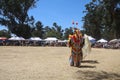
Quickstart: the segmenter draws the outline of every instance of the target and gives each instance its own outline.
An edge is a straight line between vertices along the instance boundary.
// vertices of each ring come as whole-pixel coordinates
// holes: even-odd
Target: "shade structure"
[[[113,39],[108,42],[112,43],[113,41],[113,43],[118,41],[118,39]]]
[[[54,37],[49,37],[44,40],[46,41],[57,41],[58,39]]]
[[[101,39],[96,42],[102,42],[100,43],[104,42],[108,42],[108,41],[104,39]]]
[[[89,36],[86,34],[85,33],[84,38],[86,38],[86,36],[91,43],[92,44],[94,44],[96,41],[96,39],[91,36]]]
[[[22,37],[14,37],[16,36],[9,38],[9,40],[26,40]]]
[[[96,40],[96,39],[90,36],[88,36],[88,39],[91,40]]]
[[[0,40],[6,40],[8,38],[4,37],[0,37]]]
[[[58,40],[58,42],[68,42],[68,40]]]
[[[41,41],[42,39],[38,37],[33,37],[29,38],[29,40]]]
[[[49,37],[43,40],[46,41],[48,43],[57,42],[59,40],[55,37]]]

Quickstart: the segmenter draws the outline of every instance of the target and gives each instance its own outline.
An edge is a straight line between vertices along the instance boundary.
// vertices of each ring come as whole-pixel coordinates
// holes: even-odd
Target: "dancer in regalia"
[[[73,66],[80,67],[81,61],[83,58],[82,48],[84,44],[84,40],[82,34],[79,29],[75,28],[74,29],[74,34],[73,35],[69,35],[68,44],[68,45],[71,49],[71,54],[69,59],[70,61],[70,65]]]

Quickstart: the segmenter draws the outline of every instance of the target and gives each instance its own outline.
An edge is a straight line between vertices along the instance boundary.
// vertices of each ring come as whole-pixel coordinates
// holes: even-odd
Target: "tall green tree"
[[[58,24],[54,22],[53,25],[52,30],[53,28],[54,33],[56,34],[55,37],[59,39],[63,39],[63,31],[64,31],[61,26],[57,25]]]
[[[97,39],[100,39],[101,37],[101,31],[100,33],[101,29],[101,25],[102,15],[99,11],[102,11],[100,10],[103,8],[98,7],[98,5],[95,1],[95,0],[93,2],[89,2],[91,3],[85,5],[86,9],[86,14],[83,20],[84,20],[84,24],[85,32],[89,35],[91,35]],[[99,10],[97,9],[99,8]]]
[[[64,39],[66,39],[66,41],[71,33],[72,36],[73,32],[73,28],[71,27],[69,28],[65,28],[64,35]]]
[[[84,26],[85,32],[89,35],[91,35],[97,39],[102,38],[102,37],[108,40],[115,38],[119,38],[120,36],[120,29],[118,25],[119,25],[120,18],[119,15],[120,17],[119,11],[120,13],[120,0],[92,0],[91,2],[85,5],[86,9],[86,11],[84,11],[86,14],[84,18],[83,17],[84,22]]]
[[[46,29],[44,30],[45,34],[45,37],[55,37],[59,39],[63,39],[63,31],[64,31],[61,26],[57,25],[57,23],[53,23],[53,26],[51,27],[47,26],[43,29]]]
[[[118,8],[115,10],[115,18],[116,28],[115,26],[116,34],[116,38],[120,38],[120,7]],[[120,6],[120,3],[119,5]]]
[[[55,32],[51,27],[47,26],[44,28],[44,38],[51,37],[56,37],[55,34]]]
[[[8,28],[11,32],[12,33],[16,34],[17,36],[21,36],[25,38],[29,38],[31,35],[31,26],[34,22],[34,20],[33,16],[29,17],[28,15],[28,11],[36,5],[34,4],[38,1],[36,0],[0,0],[0,24],[5,26],[8,27]]]
[[[44,32],[42,22],[38,21],[37,21],[35,25],[34,30],[32,32],[32,36],[34,37],[38,37],[43,38],[44,34]]]
[[[103,18],[104,18],[104,22],[105,30],[109,36],[108,37],[107,35],[108,39],[116,38],[120,38],[120,31],[119,33],[120,29],[118,25],[120,21],[120,16],[119,11],[120,13],[120,6],[119,8],[120,4],[120,0],[102,0],[104,8],[104,14],[105,14]]]
[[[10,38],[11,37],[10,32],[4,29],[2,30],[0,30],[0,37],[5,37]]]

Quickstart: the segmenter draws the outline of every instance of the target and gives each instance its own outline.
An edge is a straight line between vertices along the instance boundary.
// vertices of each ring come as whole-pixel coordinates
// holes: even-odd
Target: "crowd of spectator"
[[[67,45],[67,41],[58,41],[60,40],[53,41],[39,40],[31,40],[27,39],[23,40],[14,40],[4,39],[0,39],[0,46],[58,46],[56,47],[62,46],[66,47]],[[100,48],[115,49],[120,49],[120,39],[114,39],[108,42],[95,42],[91,44],[93,45],[90,45],[94,48]]]
[[[97,42],[92,46],[95,48],[101,48],[114,49],[120,49],[120,39],[117,39],[112,41],[106,42]]]
[[[7,40],[0,40],[0,46],[67,46],[67,42],[62,42],[54,41],[50,42],[42,40],[41,41],[33,40],[9,40],[5,39]]]

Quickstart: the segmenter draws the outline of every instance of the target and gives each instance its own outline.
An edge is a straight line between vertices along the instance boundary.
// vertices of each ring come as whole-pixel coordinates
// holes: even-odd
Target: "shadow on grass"
[[[103,71],[99,72],[93,71],[83,71],[79,70],[75,73],[77,74],[76,77],[78,80],[82,80],[80,79],[87,80],[105,80],[103,79],[107,80],[105,79],[110,80],[120,80],[120,74],[118,73],[111,73]]]

